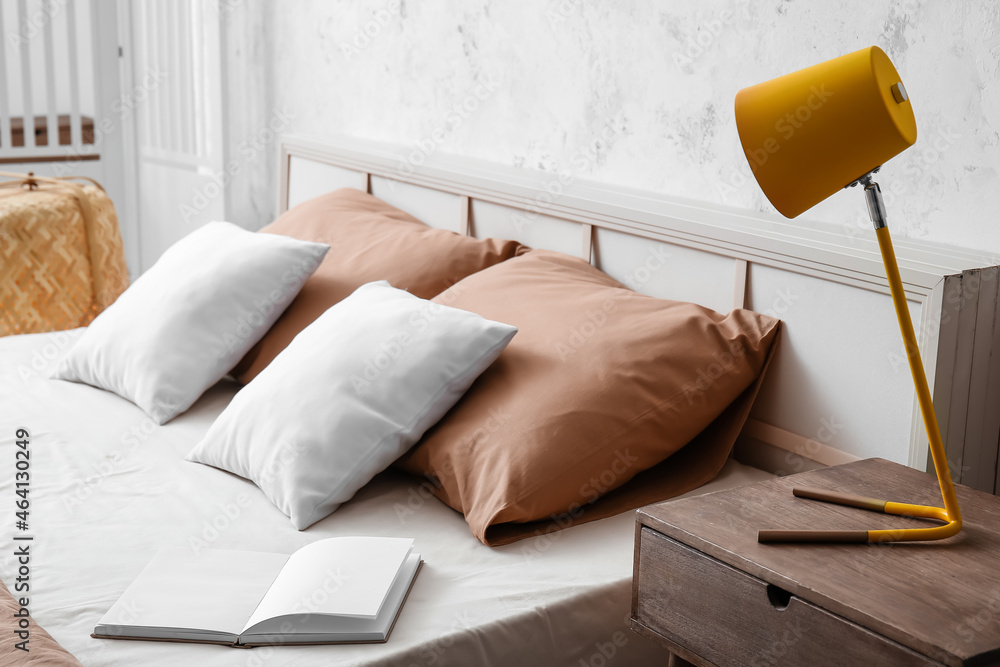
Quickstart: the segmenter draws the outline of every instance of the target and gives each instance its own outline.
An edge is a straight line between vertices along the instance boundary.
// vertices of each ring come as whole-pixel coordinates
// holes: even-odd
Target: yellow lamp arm
[[[948,538],[958,533],[962,527],[961,515],[918,345],[889,231],[885,223],[885,210],[878,184],[871,181],[871,173],[858,180],[865,185],[865,194],[875,229],[900,329],[944,504],[944,508],[894,502],[816,489],[794,488],[795,496],[895,515],[942,521],[943,525],[924,528],[913,528],[889,530],[759,530],[758,542],[883,542],[935,540]]]
[[[949,520],[949,524],[940,528],[951,528],[951,534],[957,533],[962,527],[961,515],[943,443],[912,322],[903,287],[888,227],[882,227],[875,230],[887,275],[891,293],[907,356],[908,361],[927,435],[931,454],[943,499],[945,512]]]

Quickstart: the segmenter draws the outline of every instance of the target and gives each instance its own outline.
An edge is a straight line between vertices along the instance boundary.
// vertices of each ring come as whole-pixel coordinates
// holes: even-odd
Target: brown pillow
[[[428,478],[439,499],[465,514],[474,535],[486,544],[496,545],[609,515],[683,493],[710,480],[721,470],[750,408],[781,322],[740,308],[725,316],[695,304],[656,299],[630,290],[582,260],[554,252],[535,250],[470,276],[433,300],[516,326],[520,330],[503,354],[474,384],[459,403],[397,465]],[[680,449],[701,434],[690,453]],[[624,485],[637,476],[636,485]]]
[[[409,291],[419,297],[429,299],[469,275],[528,250],[517,242],[474,238],[428,226],[406,213],[368,194],[345,187],[299,204],[259,231],[329,244],[331,248],[321,265],[307,281],[299,294],[260,342],[252,348],[231,372],[240,383],[248,383],[282,351],[298,333],[334,304],[342,300],[363,284],[386,279],[392,286]]]
[[[24,592],[17,592],[16,597],[0,581],[0,616],[3,620],[2,624],[4,639],[0,648],[0,667],[10,667],[28,664],[39,667],[82,667],[80,662],[67,651],[43,628],[30,616],[24,617],[18,616],[21,612],[20,598],[27,597],[29,604],[36,599]],[[29,650],[26,652],[17,647],[20,642]],[[19,635],[20,632],[26,632],[28,636],[26,643],[24,635]]]

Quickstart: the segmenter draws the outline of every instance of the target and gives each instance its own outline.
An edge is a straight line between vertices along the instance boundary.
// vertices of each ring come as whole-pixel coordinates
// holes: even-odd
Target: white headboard
[[[725,312],[735,305],[774,315],[784,320],[783,338],[736,454],[763,468],[787,472],[874,455],[924,468],[926,445],[874,234],[860,234],[852,224],[841,230],[813,227],[781,219],[576,179],[573,175],[527,171],[464,158],[434,154],[428,158],[422,150],[348,139],[285,137],[281,146],[279,210],[342,186],[365,190],[433,226],[481,237],[513,238],[533,247],[551,249],[588,258],[597,267],[636,290],[657,297],[691,301]],[[903,279],[937,401],[952,398],[953,387],[935,378],[939,359],[955,358],[954,350],[941,349],[942,338],[954,348],[949,327],[957,326],[959,318],[941,322],[945,276],[997,262],[984,255],[897,239]]]

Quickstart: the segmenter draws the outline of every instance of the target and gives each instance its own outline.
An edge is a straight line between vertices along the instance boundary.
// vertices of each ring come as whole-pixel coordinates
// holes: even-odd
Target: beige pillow
[[[558,253],[536,250],[472,275],[432,300],[516,326],[520,332],[492,366],[482,374],[457,405],[397,465],[429,479],[440,499],[464,514],[475,536],[491,546],[608,515],[681,494],[710,480],[721,470],[748,412],[779,329],[779,320],[740,309],[724,315],[694,304],[657,299],[631,291],[584,261]]]
[[[299,204],[259,231],[329,244],[331,248],[321,265],[307,281],[296,298],[263,338],[249,351],[231,373],[241,383],[247,384],[286,347],[295,336],[330,307],[344,299],[363,284],[384,280],[421,298],[429,299],[471,274],[526,251],[518,242],[492,239],[477,239],[428,226],[404,212],[372,196],[354,189],[344,188]]]
[[[9,629],[0,648],[0,665],[8,666],[29,664],[40,667],[82,667],[80,662],[61,646],[55,639],[30,616],[19,616],[24,608],[19,603],[20,598],[29,597],[29,602],[35,601],[35,596],[20,591],[15,598],[0,581],[0,613],[5,621],[3,625]],[[23,651],[16,646],[23,641],[29,652]],[[18,632],[24,632],[28,635],[26,643],[24,634],[19,636]]]

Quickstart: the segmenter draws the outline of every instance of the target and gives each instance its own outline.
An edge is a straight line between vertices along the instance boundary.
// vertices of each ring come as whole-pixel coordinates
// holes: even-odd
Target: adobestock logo
[[[751,667],[757,667],[765,665],[779,665],[787,661],[787,656],[794,646],[805,637],[805,632],[800,619],[796,619],[794,623],[787,623],[784,631],[780,636],[776,636],[771,645],[761,653],[753,657],[750,662]]]
[[[267,464],[259,473],[260,485],[265,486],[269,484],[291,468],[291,464],[296,461],[306,448],[302,441],[295,439],[289,439],[278,444]]]
[[[62,358],[64,351],[78,339],[65,332],[57,332],[46,337],[44,345],[33,350],[30,361],[30,366],[20,363],[17,368],[19,378],[24,382],[34,377],[45,376],[52,372]]]
[[[458,101],[444,115],[441,123],[427,135],[413,141],[414,149],[406,156],[399,156],[396,171],[402,181],[410,177],[434,155],[450,134],[458,129],[480,109],[501,87],[503,80],[498,75],[478,81],[463,98]]]
[[[699,25],[698,29],[689,33],[680,50],[673,53],[673,60],[678,69],[687,74],[694,74],[692,65],[705,54],[711,51],[714,44],[736,23],[738,19],[749,20],[748,8],[744,6],[741,12],[732,11],[728,9],[721,11],[713,18]]]
[[[628,645],[628,637],[624,631],[616,631],[611,636],[608,641],[598,642],[594,643],[594,651],[589,658],[580,658],[579,663],[580,667],[603,667],[612,664],[619,650]]]
[[[837,435],[844,429],[845,425],[837,421],[835,416],[821,418],[819,427],[815,433],[815,437],[796,444],[793,451],[789,451],[785,454],[784,462],[788,469],[780,469],[774,472],[780,477],[801,472],[807,470],[807,463],[816,461],[822,449],[826,446],[830,446]]]
[[[246,136],[235,148],[236,157],[230,160],[218,171],[211,170],[207,173],[198,174],[208,178],[194,193],[189,201],[178,203],[178,211],[183,221],[187,224],[197,221],[197,216],[209,208],[212,201],[223,195],[235,177],[240,174],[261,155],[265,155],[276,138],[290,126],[291,122],[297,118],[296,114],[283,108],[274,112],[268,122]]]
[[[632,272],[621,279],[621,282],[632,290],[637,291],[644,285],[651,280],[654,274],[661,269],[666,267],[671,255],[667,250],[666,246],[659,245],[650,249],[644,262],[638,265]]]
[[[607,152],[617,138],[625,132],[626,121],[620,117],[611,123],[604,126],[598,135],[576,150],[569,160],[574,169],[558,169],[553,176],[542,185],[542,189],[524,209],[515,212],[511,217],[517,232],[521,233],[537,221],[540,215],[559,212],[553,209],[553,205],[577,179],[579,175],[591,170]]]
[[[195,555],[208,548],[242,516],[244,510],[250,507],[252,503],[249,496],[244,493],[239,493],[233,502],[218,503],[218,512],[210,519],[204,519],[200,533],[189,537],[189,545]]]
[[[408,500],[404,503],[398,502],[394,504],[394,510],[400,524],[406,523],[434,494],[435,490],[443,487],[442,478],[455,478],[455,459],[467,455],[473,448],[482,447],[489,439],[491,435],[497,432],[509,422],[510,414],[503,411],[502,405],[499,409],[490,408],[489,417],[485,422],[484,426],[477,428],[469,437],[459,444],[461,454],[444,461],[431,472],[425,473],[425,480],[415,487],[408,488]]]
[[[823,85],[810,87],[811,93],[804,103],[796,108],[794,112],[789,112],[775,122],[774,131],[786,142],[792,138],[796,133],[800,129],[813,118],[814,113],[820,110],[834,94]],[[771,156],[780,151],[782,144],[774,135],[766,139],[759,148],[751,148],[746,151],[748,161],[754,171],[765,164]]]
[[[616,307],[616,303],[609,299],[602,303],[600,308],[590,309],[586,312],[586,319],[570,329],[570,333],[565,342],[561,341],[556,343],[555,349],[561,361],[566,362],[568,358],[587,344],[608,321],[609,314],[613,313]]]
[[[39,35],[45,27],[52,23],[56,15],[62,13],[67,4],[67,0],[48,0],[48,2],[42,2],[37,10],[29,14],[22,9],[19,21],[19,31],[7,33],[7,41],[13,48],[19,48],[21,45]]]
[[[223,341],[229,353],[234,353],[253,337],[257,337],[263,327],[269,328],[298,291],[297,285],[301,285],[308,276],[312,274],[320,260],[310,260],[302,259],[282,274],[281,280],[286,289],[276,288],[265,295],[253,299],[250,309],[246,310],[238,316],[234,327],[223,335]]]
[[[351,40],[340,44],[341,53],[349,60],[363,52],[382,32],[395,18],[401,16],[403,12],[403,0],[390,0],[385,7],[374,11],[371,19],[361,25],[356,26]]]
[[[710,363],[706,366],[698,369],[695,380],[685,383],[683,390],[683,394],[689,406],[693,404],[707,393],[714,385],[716,381],[724,375],[734,372],[739,368],[745,366],[743,360],[747,352],[746,342],[742,339],[730,343],[728,351],[715,353]]]
[[[585,500],[587,505],[594,503],[602,496],[620,486],[623,478],[627,476],[631,477],[634,466],[639,462],[640,458],[630,454],[629,448],[616,450],[614,458],[609,466],[598,475],[593,476],[579,488],[579,493]]]
[[[405,349],[414,342],[414,337],[404,331],[379,344],[378,352],[366,360],[361,374],[353,373],[350,378],[354,390],[360,393],[366,390],[381,377],[383,372],[389,368],[402,354]]]
[[[114,100],[111,105],[112,113],[94,122],[93,141],[79,146],[66,146],[64,154],[64,159],[55,164],[52,175],[58,177],[71,174],[80,161],[91,159],[99,153],[107,137],[112,135],[119,129],[119,124],[131,116],[143,104],[148,100],[151,93],[159,88],[163,81],[168,79],[168,73],[147,69],[143,79],[130,90]]]
[[[605,469],[593,476],[579,487],[578,494],[584,502],[572,501],[564,512],[558,512],[548,515],[553,525],[552,532],[541,534],[523,542],[520,552],[524,560],[531,561],[548,551],[564,534],[563,529],[573,526],[585,514],[585,510],[605,494],[617,488],[633,476],[635,465],[640,459],[631,454],[628,448],[615,450],[613,458]]]

